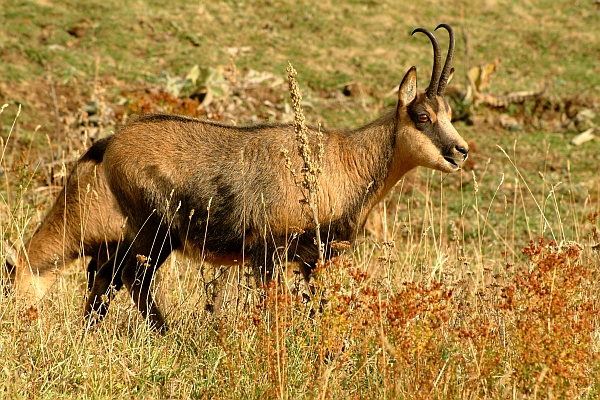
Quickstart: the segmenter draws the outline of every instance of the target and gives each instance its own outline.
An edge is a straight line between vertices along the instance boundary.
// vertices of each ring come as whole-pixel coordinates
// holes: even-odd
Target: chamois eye
[[[424,114],[420,114],[417,119],[418,119],[419,122],[424,123],[429,121],[430,120],[428,115]]]

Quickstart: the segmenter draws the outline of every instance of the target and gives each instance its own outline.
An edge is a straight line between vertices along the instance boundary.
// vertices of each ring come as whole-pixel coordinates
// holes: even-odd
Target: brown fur
[[[109,188],[103,169],[98,167],[110,138],[97,142],[77,163],[70,175],[68,180],[45,219],[17,257],[17,264],[12,272],[16,284],[20,292],[26,295],[31,303],[42,297],[55,280],[55,270],[71,263],[82,254],[92,257],[88,267],[90,290],[93,283],[93,276],[98,266],[103,265],[108,259],[110,254],[115,252],[120,240],[124,219]]]
[[[67,263],[79,254],[80,247],[93,258],[90,270],[102,264],[96,275],[86,307],[86,315],[104,315],[109,304],[103,295],[112,293],[111,284],[118,289],[124,282],[141,312],[158,329],[164,328],[164,318],[150,295],[149,286],[155,272],[173,250],[185,248],[187,253],[216,264],[240,264],[249,260],[254,269],[257,281],[271,280],[278,258],[300,262],[309,271],[317,261],[313,220],[300,200],[304,197],[286,167],[282,149],[287,149],[294,167],[299,171],[302,161],[297,154],[293,127],[288,124],[269,124],[240,127],[170,115],[146,115],[129,122],[115,135],[96,144],[77,163],[64,190],[44,222],[25,247],[29,258],[22,256],[16,268],[21,287],[39,297],[53,281],[54,258],[58,255],[60,264]],[[417,92],[415,67],[408,71],[401,84],[396,109],[364,127],[350,131],[331,130],[323,132],[324,153],[318,200],[318,215],[323,241],[353,241],[365,222],[368,214],[406,172],[420,165],[446,172],[456,171],[466,158],[468,146],[450,123],[449,107],[441,96],[431,98]],[[86,197],[88,184],[99,194]],[[309,135],[315,146],[316,131],[311,127]],[[428,122],[418,121],[423,114],[428,116]],[[294,237],[298,227],[305,232]]]

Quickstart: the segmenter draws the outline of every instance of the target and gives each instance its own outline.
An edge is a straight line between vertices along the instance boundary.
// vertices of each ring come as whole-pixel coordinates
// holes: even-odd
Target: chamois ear
[[[409,69],[409,70],[404,77],[400,85],[398,95],[399,106],[405,106],[411,103],[416,98],[417,92],[417,82],[416,67],[414,66]]]
[[[449,73],[448,78],[446,83],[449,83],[451,80],[453,76],[455,70],[453,69],[455,68],[451,68],[450,72]]]

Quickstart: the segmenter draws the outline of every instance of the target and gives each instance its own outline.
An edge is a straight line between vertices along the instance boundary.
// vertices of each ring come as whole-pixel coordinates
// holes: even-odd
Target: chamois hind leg
[[[167,328],[162,314],[150,293],[151,283],[155,273],[168,257],[174,248],[179,247],[170,242],[171,237],[165,229],[156,229],[153,234],[151,229],[146,229],[142,232],[140,232],[133,243],[129,252],[123,263],[123,267],[121,275],[123,282],[129,291],[132,298],[138,309],[153,328],[159,331],[164,332]]]

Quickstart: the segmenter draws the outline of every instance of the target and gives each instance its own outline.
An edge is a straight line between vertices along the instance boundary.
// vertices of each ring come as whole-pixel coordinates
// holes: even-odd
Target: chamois
[[[291,248],[286,258],[303,263],[309,272],[319,257],[314,242],[315,224],[301,201],[302,193],[287,167],[281,150],[297,148],[292,124],[267,124],[236,126],[172,115],[157,114],[137,117],[126,123],[116,134],[95,143],[76,164],[64,188],[44,221],[20,253],[13,269],[13,275],[18,291],[38,300],[53,282],[55,266],[68,264],[83,251],[93,257],[88,268],[90,290],[84,315],[105,315],[111,293],[125,284],[141,313],[158,330],[165,328],[165,321],[148,290],[155,272],[173,250],[182,250],[216,265],[240,265],[246,261],[251,264],[257,280],[267,282],[273,277],[275,253]],[[439,45],[433,33],[419,27],[411,33],[425,33],[432,43],[434,59],[430,83],[424,92],[418,92],[416,67],[409,68],[399,87],[397,106],[394,110],[367,125],[354,130],[322,130],[323,157],[317,201],[317,212],[323,241],[353,241],[363,226],[371,209],[386,195],[404,174],[420,165],[447,173],[457,171],[466,159],[469,147],[451,123],[451,108],[442,96],[453,72],[452,63],[455,41],[451,26],[440,24],[449,33],[450,43],[443,68]],[[316,146],[317,128],[308,127],[311,145]],[[293,165],[301,165],[300,156],[291,150],[288,155]],[[305,231],[295,238],[291,232]],[[292,239],[297,242],[285,247]]]

